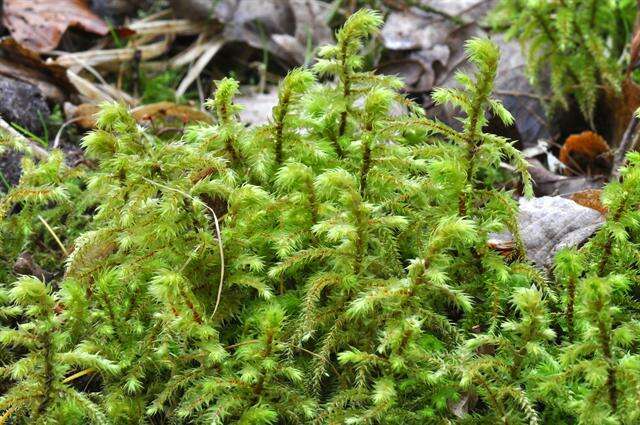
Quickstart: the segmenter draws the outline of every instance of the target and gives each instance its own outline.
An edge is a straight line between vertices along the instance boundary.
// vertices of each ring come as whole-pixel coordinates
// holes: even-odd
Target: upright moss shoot
[[[457,74],[458,87],[435,90],[434,101],[458,107],[462,124],[458,130],[424,116],[423,110],[401,94],[402,81],[363,70],[362,49],[367,39],[377,33],[382,21],[378,12],[363,10],[351,16],[312,69],[294,69],[284,78],[269,122],[256,128],[246,128],[238,119],[237,82],[229,77],[216,83],[217,91],[206,106],[217,116],[216,124],[190,126],[180,138],[161,140],[137,124],[123,105],[104,104],[96,128],[82,143],[95,168],[71,170],[57,153],[39,165],[28,161],[21,183],[0,201],[2,241],[0,299],[0,423],[221,424],[635,423],[640,412],[636,404],[638,371],[634,291],[638,280],[639,158],[632,154],[619,182],[606,188],[607,222],[587,246],[558,256],[555,285],[526,261],[521,241],[514,255],[504,257],[488,247],[489,233],[509,229],[518,240],[517,205],[512,194],[491,186],[484,179],[507,160],[519,171],[527,196],[532,191],[526,162],[510,141],[487,131],[490,115],[512,124],[513,118],[492,95],[499,59],[498,47],[486,39],[471,39],[466,45],[473,72]],[[11,264],[22,251],[33,252],[48,272],[39,277],[19,276]]]

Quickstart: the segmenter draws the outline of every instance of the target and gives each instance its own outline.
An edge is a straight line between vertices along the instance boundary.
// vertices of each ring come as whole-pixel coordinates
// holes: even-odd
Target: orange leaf
[[[606,172],[607,165],[610,165],[611,157],[611,151],[606,141],[599,135],[591,131],[583,131],[585,132],[568,137],[560,151],[559,160],[572,169],[591,174],[594,171]]]
[[[601,199],[602,193],[602,189],[587,189],[582,191],[574,193],[570,196],[570,199],[582,206],[593,209],[598,211],[604,215],[607,213],[607,208],[603,204]]]
[[[186,105],[180,105],[170,102],[165,101],[156,103],[142,105],[132,110],[131,112],[134,118],[139,122],[158,120],[164,121],[175,120],[184,125],[193,122],[201,122],[212,123],[212,117],[207,113]],[[95,116],[100,110],[98,105],[85,103],[81,104],[76,107],[70,107],[68,113],[75,121],[79,126],[87,129],[95,127]]]
[[[36,51],[47,52],[56,48],[62,36],[69,26],[80,27],[86,31],[105,36],[109,31],[107,24],[91,11],[84,0],[5,0],[3,7],[3,23],[9,30],[14,38],[22,45]]]
[[[190,122],[212,122],[212,117],[208,114],[199,110],[189,106],[176,104],[168,101],[154,103],[142,105],[132,110],[132,115],[137,121],[152,120],[157,118],[168,119],[177,119],[183,124]]]

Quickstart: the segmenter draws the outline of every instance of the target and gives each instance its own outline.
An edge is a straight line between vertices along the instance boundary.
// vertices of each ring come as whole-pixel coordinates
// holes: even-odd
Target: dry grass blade
[[[177,54],[171,59],[169,63],[170,67],[175,68],[181,67],[186,65],[196,60],[200,57],[207,47],[207,43],[208,39],[205,34],[201,34],[189,47]]]
[[[97,85],[98,88],[109,95],[111,97],[118,101],[124,102],[129,105],[135,106],[139,103],[138,99],[137,99],[124,91],[117,88],[110,84],[102,83]]]
[[[63,252],[65,256],[66,257],[70,256],[68,251],[55,232],[46,220],[40,215],[37,215],[38,218],[48,231],[54,239]]]
[[[211,318],[214,317],[218,309],[221,299],[224,280],[225,266],[224,251],[219,222],[217,215],[214,210],[201,200],[179,189],[170,187],[154,181],[142,176],[142,179],[158,187],[178,193],[187,198],[199,204],[208,210],[212,215],[214,222],[218,244],[221,264],[220,269],[220,278],[215,305]]]
[[[147,22],[145,21],[139,21],[128,25],[128,29],[135,31],[137,35],[166,35],[170,34],[183,35],[193,35],[202,33],[207,28],[203,23],[182,19],[176,19],[174,20],[163,20]]]
[[[16,406],[12,406],[6,410],[0,417],[0,425],[4,425],[6,422],[16,410]]]
[[[80,63],[90,66],[97,66],[105,64],[120,63],[133,60],[138,51],[142,61],[155,58],[165,53],[169,46],[169,38],[165,38],[164,40],[151,44],[135,47],[131,47],[116,49],[94,50],[76,53],[62,54],[54,60],[47,61],[47,63],[51,63],[69,68]]]
[[[67,75],[71,83],[81,95],[85,97],[93,103],[110,102],[115,100],[108,94],[103,91],[96,85],[90,81],[82,77],[81,77],[71,70],[67,70]]]
[[[185,94],[190,85],[195,81],[207,65],[224,44],[224,39],[221,37],[216,37],[203,45],[204,47],[202,54],[194,64],[181,82],[176,92],[176,97],[179,97]]]
[[[74,380],[86,375],[94,372],[94,368],[88,368],[69,376],[62,381],[64,383],[68,383],[73,381]]]

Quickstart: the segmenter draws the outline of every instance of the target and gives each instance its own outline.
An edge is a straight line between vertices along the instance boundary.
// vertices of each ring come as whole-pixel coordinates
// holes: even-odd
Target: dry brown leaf
[[[177,119],[184,123],[193,122],[212,122],[211,116],[207,113],[186,105],[181,105],[166,101],[139,106],[131,111],[134,118],[138,121],[142,121],[152,119]]]
[[[47,52],[56,48],[63,34],[69,26],[80,27],[86,31],[101,35],[106,35],[109,29],[106,23],[91,11],[84,0],[5,0],[3,7],[3,23],[9,30],[14,38],[22,45],[39,52]]]
[[[607,213],[607,208],[603,204],[601,199],[602,193],[602,189],[588,189],[572,194],[569,198],[578,204],[591,209],[598,211],[604,215]]]
[[[163,120],[172,119],[184,123],[206,122],[211,123],[212,119],[210,115],[192,107],[185,105],[180,105],[170,102],[159,102],[145,105],[134,108],[131,112],[134,118],[140,122],[154,120]],[[95,115],[99,112],[100,108],[95,104],[85,103],[74,107],[67,107],[67,118],[73,119],[76,124],[86,129],[90,129],[94,127],[96,123]]]
[[[41,91],[45,98],[59,104],[64,101],[65,95],[61,89],[56,85],[47,80],[46,77],[35,69],[26,67],[20,64],[4,58],[0,58],[0,75],[8,77],[34,85]]]
[[[73,85],[69,81],[66,74],[66,68],[53,64],[47,64],[41,57],[39,53],[25,47],[16,42],[11,36],[0,38],[0,50],[4,53],[4,57],[9,61],[17,64],[25,69],[29,69],[31,73],[36,73],[42,76],[37,78],[45,80],[60,87],[68,94],[75,92]]]
[[[94,104],[84,103],[76,106],[73,106],[69,104],[65,104],[65,113],[68,119],[72,119],[77,125],[85,129],[91,129],[95,126],[96,122],[95,116],[99,111],[99,106]]]
[[[487,246],[491,249],[498,252],[501,255],[506,258],[511,257],[515,252],[516,246],[515,241],[511,239],[489,238],[487,242]]]

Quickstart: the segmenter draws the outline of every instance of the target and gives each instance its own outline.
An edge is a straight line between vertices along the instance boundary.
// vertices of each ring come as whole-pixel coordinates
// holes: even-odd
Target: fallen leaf
[[[496,0],[458,0],[454,1],[448,0],[422,0],[418,3],[432,10],[447,14],[452,17],[459,18],[469,21],[473,21],[478,20],[485,16],[495,6]]]
[[[437,70],[446,70],[451,58],[451,48],[447,43],[449,35],[458,26],[433,14],[418,13],[413,10],[402,11],[390,13],[381,31],[381,38],[384,46],[389,52],[386,59],[380,65],[377,70],[381,73],[400,76],[405,82],[409,91],[416,92],[428,92],[435,86],[438,75]],[[405,64],[411,65],[405,68]]]
[[[606,214],[608,210],[606,206],[602,202],[602,189],[587,189],[573,194],[568,198],[579,204],[588,208],[594,209],[604,215]]]
[[[225,41],[240,41],[256,49],[268,51],[276,57],[287,63],[303,64],[310,49],[329,43],[332,38],[332,32],[326,22],[331,10],[331,5],[320,0],[267,0],[259,2],[254,0],[219,0],[215,2],[208,0],[170,0],[171,5],[177,15],[194,20],[213,18],[224,25],[223,34]]]
[[[7,27],[14,38],[22,45],[38,52],[47,52],[56,48],[62,36],[68,27],[74,26],[99,35],[106,35],[109,29],[106,23],[91,11],[84,0],[5,0],[3,6],[3,25]]]
[[[327,4],[316,0],[288,0],[293,14],[295,25],[295,29],[293,35],[285,34],[275,34],[271,36],[271,40],[279,47],[278,51],[273,53],[281,55],[288,54],[292,62],[302,64],[307,58],[309,44],[314,47],[330,43],[332,40],[332,30],[326,22],[330,9]]]
[[[180,124],[200,122],[212,123],[212,117],[207,113],[186,105],[181,105],[166,101],[150,104],[142,105],[131,110],[133,117],[139,122],[160,120],[164,121],[171,120],[177,120]],[[70,105],[65,105],[65,112],[68,119],[73,119],[76,124],[86,129],[90,129],[96,126],[96,115],[100,110],[98,105],[90,103],[85,103],[76,106]]]
[[[76,106],[69,103],[65,103],[64,107],[66,119],[71,120],[77,125],[85,129],[91,129],[95,127],[96,123],[95,115],[99,112],[100,109],[98,105],[89,103],[84,103]]]
[[[591,131],[585,131],[581,133],[572,135],[567,138],[560,151],[559,156],[560,161],[566,165],[568,170],[578,171],[581,174],[591,175],[598,174],[607,175],[611,166],[612,154],[608,144],[603,137],[598,134]]]
[[[528,170],[534,183],[534,192],[536,196],[564,196],[588,189],[595,189],[602,188],[605,182],[604,177],[580,176],[565,176],[556,174],[550,171],[546,168],[537,159],[531,159],[527,161],[531,164]]]
[[[551,197],[546,196],[528,200],[523,197],[520,201],[518,219],[522,241],[526,249],[527,257],[539,266],[549,269],[552,267],[555,254],[561,249],[567,247],[578,247],[585,243],[603,224],[604,218],[601,213],[593,209],[582,206],[571,200],[557,196]],[[510,232],[504,232],[491,235],[491,240],[498,241],[497,243],[506,244],[514,239]]]
[[[72,94],[76,91],[66,75],[66,68],[53,64],[46,63],[41,57],[39,53],[25,47],[16,42],[11,36],[0,38],[0,49],[4,54],[4,59],[8,67],[15,67],[13,71],[7,70],[13,78],[19,79],[39,86],[45,95],[50,95],[53,99],[57,100],[58,92],[54,87],[44,87],[49,84],[62,90],[64,95]]]
[[[388,14],[381,32],[381,40],[386,50],[378,68],[381,73],[400,76],[406,82],[408,91],[419,93],[429,92],[435,86],[447,85],[458,66],[465,62],[464,43],[469,38],[483,34],[483,30],[478,24],[483,16],[493,7],[495,0],[422,0],[418,2],[409,2],[394,0],[385,0],[385,4],[393,10]]]
[[[186,105],[181,105],[166,101],[143,105],[132,110],[131,112],[134,118],[138,121],[142,121],[152,119],[175,119],[179,120],[183,123],[194,122],[212,122],[212,117],[207,113]]]
[[[511,257],[515,251],[516,247],[515,242],[511,239],[489,238],[487,242],[487,246],[491,249],[498,252],[501,255],[506,258]]]

